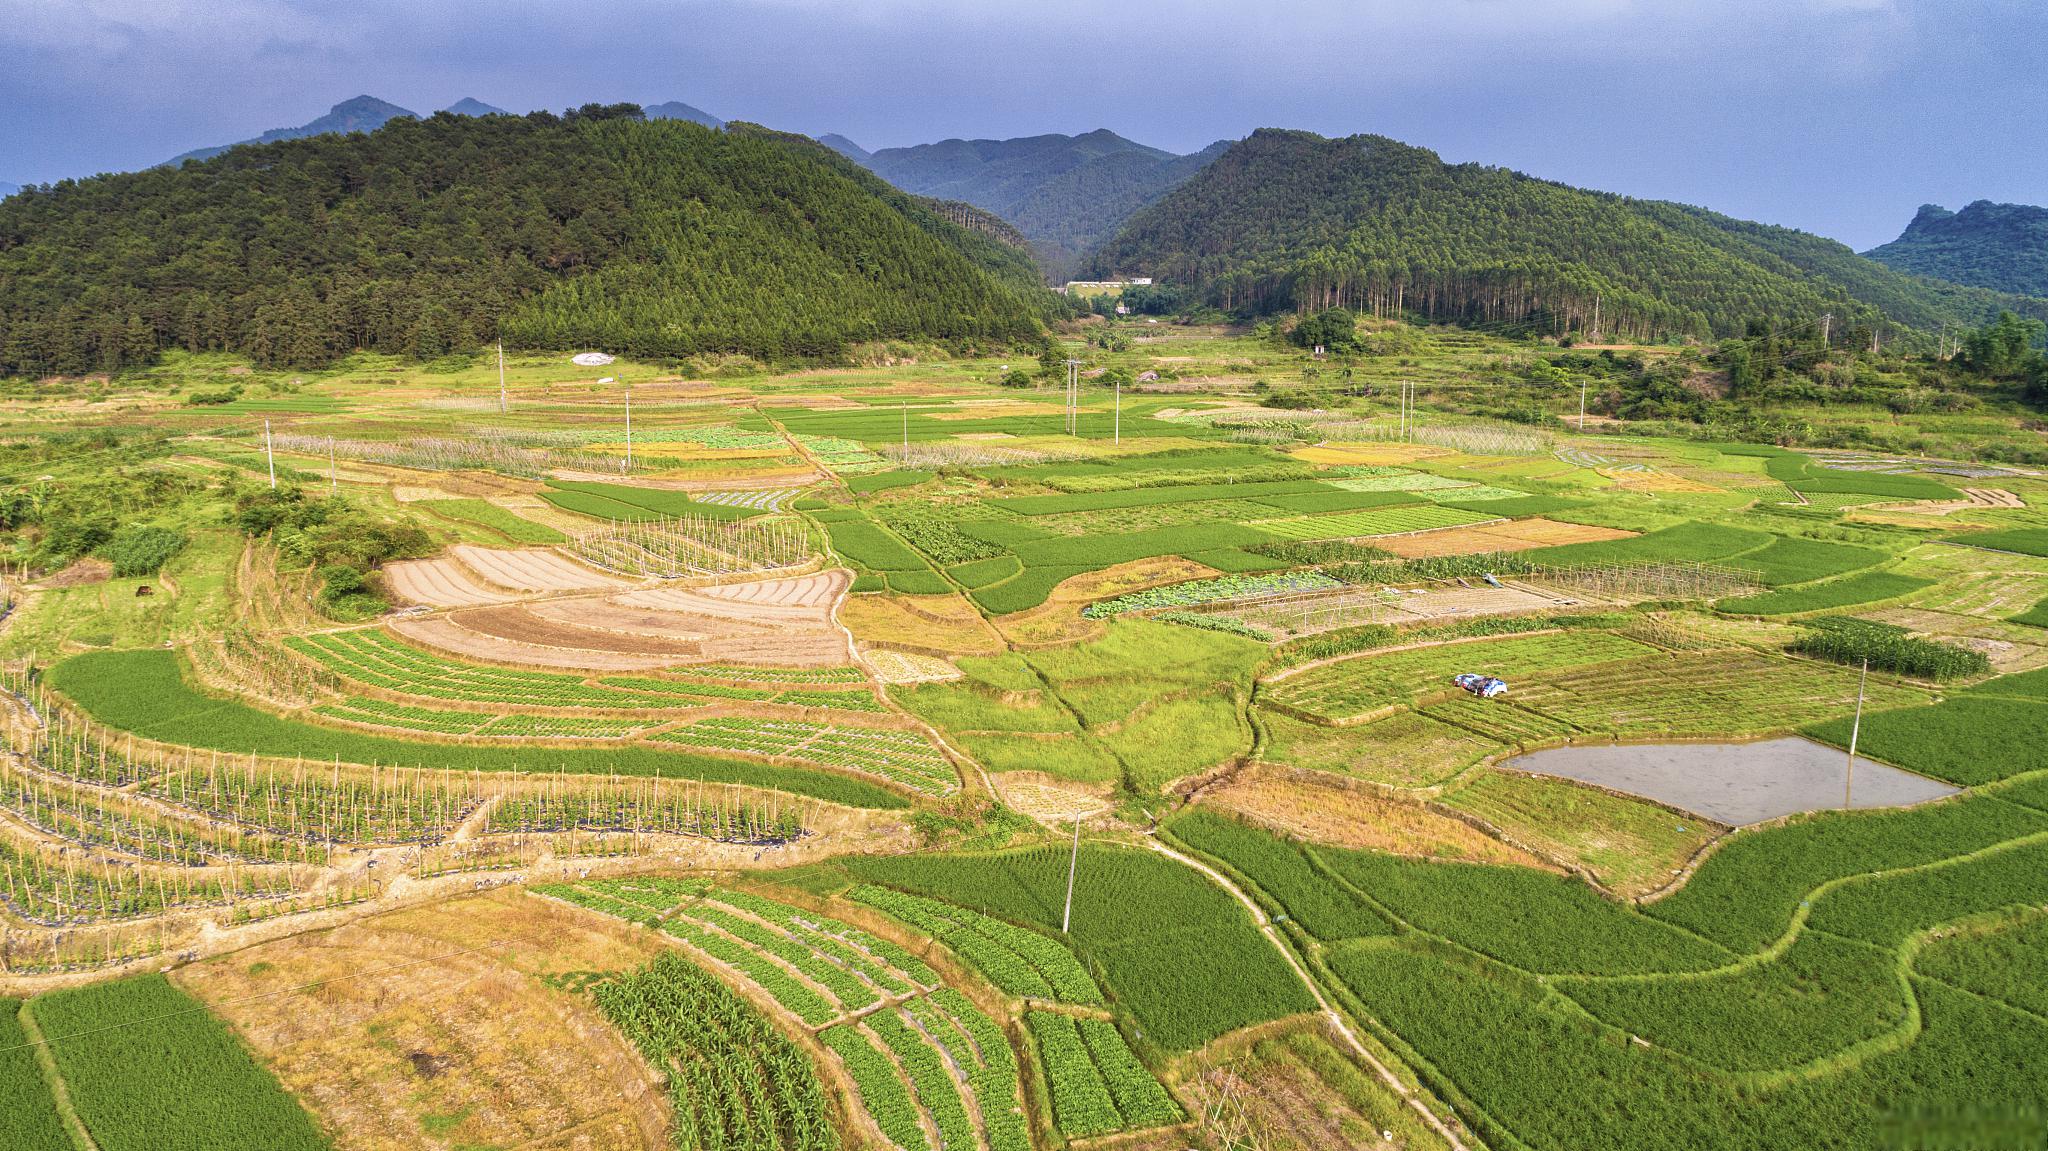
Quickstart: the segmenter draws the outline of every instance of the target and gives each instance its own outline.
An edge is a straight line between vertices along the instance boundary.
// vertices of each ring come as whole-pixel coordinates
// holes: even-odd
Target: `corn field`
[[[782,518],[727,522],[692,516],[636,522],[613,521],[609,526],[580,534],[567,545],[579,558],[601,569],[631,576],[665,578],[766,572],[808,563],[814,555],[808,530],[798,521]]]

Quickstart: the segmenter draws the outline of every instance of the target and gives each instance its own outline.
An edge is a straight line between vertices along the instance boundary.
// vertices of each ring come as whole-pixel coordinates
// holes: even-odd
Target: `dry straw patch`
[[[1419,857],[1457,859],[1552,869],[1549,864],[1528,852],[1502,842],[1462,820],[1435,810],[1416,799],[1400,798],[1318,773],[1263,766],[1247,769],[1201,795],[1200,802],[1234,812],[1273,830],[1319,843],[1348,848],[1378,850]]]
[[[1076,818],[1089,819],[1108,812],[1113,807],[1108,797],[1112,786],[1106,783],[1092,789],[1036,771],[1005,772],[996,776],[994,783],[998,796],[1006,806],[1033,819],[1047,824],[1070,822]]]
[[[1003,651],[1002,640],[965,597],[955,594],[936,596],[907,596],[891,594],[872,594],[849,598],[839,611],[840,621],[861,643],[878,644],[933,656],[990,655]]]
[[[182,969],[174,978],[225,1017],[309,1108],[344,1151],[429,1146],[550,1146],[605,1151],[651,1151],[666,1144],[667,1111],[651,1070],[583,999],[544,986],[536,972],[621,969],[639,965],[655,953],[652,945],[536,898],[501,892],[270,943]]]

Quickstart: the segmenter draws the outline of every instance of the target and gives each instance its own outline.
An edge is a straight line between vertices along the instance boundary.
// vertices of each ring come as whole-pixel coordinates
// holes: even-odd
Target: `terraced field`
[[[868,1121],[899,1148],[950,1151],[970,1147],[999,1151],[1027,1151],[1031,1144],[1021,1102],[1020,1074],[1000,1024],[906,949],[845,922],[749,892],[704,883],[642,878],[540,888],[541,893],[659,930],[704,968],[758,990],[811,1033],[853,1081]],[[678,1085],[679,1104],[699,1113],[722,1092]],[[705,980],[690,964],[666,960],[656,963],[682,983]],[[795,1047],[761,1062],[792,1067],[801,1056]],[[815,1119],[790,1119],[784,1126],[816,1131]],[[768,1039],[769,1053],[787,1041]],[[731,1113],[728,1108],[708,1112],[713,1118]]]

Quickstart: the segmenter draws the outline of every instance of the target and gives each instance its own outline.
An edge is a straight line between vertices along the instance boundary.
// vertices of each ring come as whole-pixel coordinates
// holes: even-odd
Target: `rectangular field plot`
[[[717,717],[698,721],[652,737],[656,741],[769,756],[789,757],[876,775],[927,794],[946,795],[957,789],[958,778],[951,764],[922,733],[889,729],[839,727],[788,720]]]
[[[1286,539],[1309,540],[1380,536],[1480,523],[1494,518],[1481,513],[1429,504],[1400,506],[1326,515],[1302,516],[1256,522],[1253,527]]]
[[[1261,700],[1322,722],[1340,722],[1391,705],[1403,703],[1421,693],[1451,689],[1450,677],[1468,671],[1506,678],[1519,698],[1517,679],[1531,674],[1639,658],[1657,654],[1657,648],[1604,632],[1570,632],[1450,644],[1356,657],[1307,671],[1263,687]]]
[[[1154,1077],[1139,1063],[1115,1027],[1107,1020],[1091,1017],[1081,1018],[1047,1011],[1030,1011],[1025,1017],[1046,1073],[1056,1127],[1070,1140],[1175,1123],[1184,1118],[1183,1112]]]
[[[1537,517],[1527,519],[1502,521],[1469,527],[1452,528],[1384,538],[1374,544],[1400,557],[1412,558],[1522,551],[1568,545],[1629,539],[1632,533],[1612,528],[1565,523]]]
[[[379,630],[356,630],[286,638],[286,645],[347,679],[407,695],[463,702],[591,708],[664,706],[664,700],[592,686],[576,675],[527,671],[454,661],[401,642]]]

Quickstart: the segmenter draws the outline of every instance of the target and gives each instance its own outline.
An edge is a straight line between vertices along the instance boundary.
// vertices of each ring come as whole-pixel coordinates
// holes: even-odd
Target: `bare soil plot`
[[[1720,490],[1709,484],[1670,472],[1654,470],[1625,470],[1613,468],[1595,469],[1601,475],[1613,481],[1615,485],[1626,490],[1657,493],[1708,493]]]
[[[1205,1048],[1179,1091],[1215,1145],[1285,1151],[1443,1151],[1450,1147],[1394,1090],[1353,1058],[1322,1017],[1299,1017],[1228,1035]],[[1177,1148],[1191,1141],[1184,1136],[1165,1146]],[[1121,1139],[1119,1147],[1145,1147]]]
[[[861,642],[938,656],[994,654],[1002,650],[1001,638],[965,597],[957,594],[938,596],[909,596],[890,594],[873,594],[849,598],[839,609],[840,622]]]
[[[1899,607],[1868,613],[1864,617],[1906,628],[1917,636],[1955,643],[1984,653],[1998,674],[2008,674],[2048,666],[2048,647],[2040,630],[1999,620],[1910,607]]]
[[[594,631],[682,642],[700,641],[708,634],[705,628],[715,626],[707,618],[656,608],[631,606],[606,597],[579,597],[534,602],[522,606],[534,616],[565,626]]]
[[[105,582],[111,578],[112,568],[106,561],[90,557],[84,557],[39,582],[35,586],[50,589],[70,588]]]
[[[391,630],[413,642],[458,656],[488,662],[553,669],[614,672],[656,670],[696,657],[636,654],[549,646],[504,638],[465,628],[446,616],[392,620]]]
[[[1579,597],[1560,595],[1514,583],[1497,589],[1481,583],[1462,588],[1453,583],[1411,587],[1349,587],[1288,597],[1280,603],[1249,603],[1214,614],[1227,615],[1263,629],[1289,635],[1307,635],[1338,628],[1373,623],[1406,623],[1468,617],[1553,611],[1563,603],[1584,602]]]
[[[584,627],[542,615],[538,605],[503,605],[463,610],[450,614],[450,622],[468,630],[520,643],[592,651],[655,655],[694,656],[702,650],[695,638],[680,638],[659,634],[638,634]]]
[[[566,592],[632,586],[632,582],[588,568],[551,549],[495,549],[463,544],[450,549],[453,556],[485,583],[517,591],[531,593]]]
[[[382,571],[382,578],[388,591],[402,601],[433,607],[460,607],[504,603],[515,598],[513,594],[493,587],[476,579],[465,566],[448,556],[430,559],[403,561],[387,565]]]
[[[1374,539],[1373,544],[1403,558],[1421,558],[1529,550],[1572,543],[1604,541],[1627,538],[1637,533],[1617,529],[1565,523],[1537,517],[1529,519],[1501,522],[1471,527],[1456,527]]]
[[[1284,834],[1342,847],[1388,851],[1406,855],[1546,867],[1539,857],[1486,834],[1475,826],[1414,798],[1398,797],[1322,774],[1263,765],[1238,773],[1223,784],[1202,793],[1199,802],[1228,810]]]
[[[851,575],[846,570],[837,568],[803,576],[749,581],[711,586],[699,589],[700,594],[737,603],[806,607],[827,607],[850,585]]]
[[[652,940],[529,896],[507,892],[372,918],[359,924],[283,939],[179,970],[173,979],[221,1014],[310,1109],[343,1151],[456,1146],[545,1147],[589,1151],[653,1151],[667,1145],[667,1110],[655,1074],[585,1000],[543,984],[540,973],[626,969],[643,963],[653,954]]]

